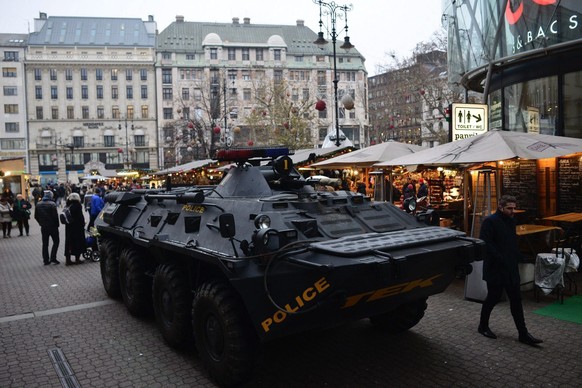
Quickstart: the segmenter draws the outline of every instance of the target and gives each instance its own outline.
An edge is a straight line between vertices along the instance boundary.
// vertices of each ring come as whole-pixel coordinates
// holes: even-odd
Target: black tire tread
[[[121,298],[121,293],[119,275],[118,243],[114,240],[110,239],[103,239],[100,244],[100,268],[101,276],[104,288],[109,297],[116,299]]]

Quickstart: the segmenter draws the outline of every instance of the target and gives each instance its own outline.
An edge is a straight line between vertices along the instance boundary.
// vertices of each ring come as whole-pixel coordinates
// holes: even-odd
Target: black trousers
[[[44,263],[49,263],[47,262],[53,261],[57,259],[57,253],[60,241],[59,232],[58,228],[50,229],[41,228],[42,240],[42,255]],[[53,243],[49,258],[49,238],[51,238]]]
[[[500,301],[503,290],[505,290],[510,303],[510,310],[519,334],[523,334],[527,333],[521,298],[520,288],[520,284],[506,284],[495,282],[487,282],[487,287],[488,291],[487,296],[482,306],[480,320],[480,326],[484,328],[489,327],[489,321],[491,313],[496,304]]]
[[[26,235],[29,235],[29,220],[26,218],[21,219],[17,220],[17,225],[21,236],[22,234],[23,236],[23,228],[26,233]]]

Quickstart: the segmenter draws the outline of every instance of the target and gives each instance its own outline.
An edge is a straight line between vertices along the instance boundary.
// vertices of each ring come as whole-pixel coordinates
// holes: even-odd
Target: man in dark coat
[[[71,219],[69,223],[65,225],[65,251],[66,265],[79,264],[83,262],[79,258],[86,250],[86,246],[85,231],[84,227],[85,223],[82,206],[80,200],[80,195],[77,193],[72,193],[67,197],[66,207],[68,207],[71,215]],[[70,261],[72,256],[75,256],[75,262]]]
[[[503,195],[498,202],[498,210],[484,220],[481,226],[480,237],[486,244],[486,254],[483,265],[483,280],[487,282],[487,296],[482,306],[478,332],[486,337],[494,339],[498,337],[489,329],[489,321],[492,310],[501,298],[504,289],[510,302],[510,310],[519,334],[519,341],[532,346],[544,342],[530,335],[526,327],[520,292],[520,278],[518,266],[518,262],[521,255],[518,246],[514,216],[514,212],[516,208],[516,198],[509,195]]]
[[[35,218],[41,226],[42,242],[42,253],[44,265],[48,265],[51,263],[60,264],[56,257],[60,240],[59,237],[59,219],[56,204],[53,200],[54,195],[53,195],[52,191],[46,191],[41,202],[35,207]],[[49,244],[49,238],[52,238],[53,244],[50,256],[48,248]]]

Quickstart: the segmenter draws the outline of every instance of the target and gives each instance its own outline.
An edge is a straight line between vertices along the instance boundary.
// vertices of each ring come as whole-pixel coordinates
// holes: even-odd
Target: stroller
[[[99,231],[94,227],[90,227],[90,231],[86,232],[86,242],[87,248],[83,255],[86,260],[90,260],[97,263],[100,259],[99,252],[98,241]]]

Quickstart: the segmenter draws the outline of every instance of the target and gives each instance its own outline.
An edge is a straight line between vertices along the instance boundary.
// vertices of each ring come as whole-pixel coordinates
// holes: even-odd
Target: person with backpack
[[[95,187],[94,192],[91,198],[90,213],[90,220],[87,228],[88,232],[94,225],[95,220],[103,208],[104,206],[104,202],[100,195],[100,189]]]
[[[67,198],[66,205],[62,215],[62,220],[65,225],[65,255],[66,261],[65,265],[81,264],[80,256],[86,251],[86,242],[84,229],[85,221],[83,214],[83,208],[81,204],[80,195],[77,193],[71,193]],[[75,262],[71,262],[71,256],[75,256]]]

